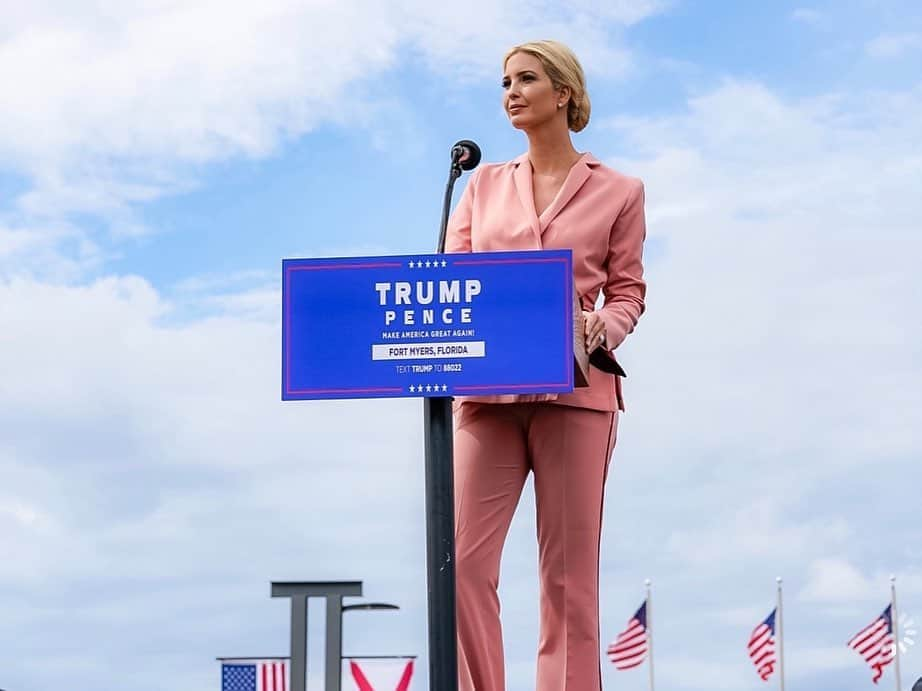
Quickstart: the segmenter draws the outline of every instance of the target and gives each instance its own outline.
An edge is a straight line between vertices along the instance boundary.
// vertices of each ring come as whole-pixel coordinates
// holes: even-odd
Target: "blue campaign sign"
[[[471,395],[514,393],[570,392],[574,388],[572,255],[568,249],[539,251],[370,257],[338,259],[292,259],[283,261],[283,303],[282,400]]]

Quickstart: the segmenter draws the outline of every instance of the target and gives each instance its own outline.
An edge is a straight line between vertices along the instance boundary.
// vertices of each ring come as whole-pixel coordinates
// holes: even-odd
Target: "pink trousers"
[[[463,402],[455,412],[454,427],[457,606],[458,610],[459,691],[505,691],[505,673],[498,587],[501,551],[528,472],[534,472],[539,550],[540,592],[540,635],[537,656],[537,691],[601,691],[598,590],[599,552],[604,485],[617,427],[617,413],[543,403],[498,404]]]

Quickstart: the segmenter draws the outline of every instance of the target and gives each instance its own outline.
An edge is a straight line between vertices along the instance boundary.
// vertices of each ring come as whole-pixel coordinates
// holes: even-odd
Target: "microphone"
[[[482,156],[481,150],[475,142],[468,140],[461,140],[454,145],[451,152],[453,165],[459,166],[462,170],[469,171],[473,169],[480,163]]]
[[[482,156],[481,148],[474,142],[469,140],[460,140],[454,144],[451,150],[451,167],[448,182],[446,187],[443,205],[440,233],[437,248],[438,253],[444,252],[446,235],[453,188],[457,179],[461,177],[463,171],[469,171],[473,169],[480,163]]]

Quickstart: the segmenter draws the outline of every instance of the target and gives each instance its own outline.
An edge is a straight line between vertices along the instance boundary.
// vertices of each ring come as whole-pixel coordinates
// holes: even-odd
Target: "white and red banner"
[[[414,668],[414,659],[370,659],[354,658],[345,661],[345,668],[343,672],[343,688],[358,691],[410,691]]]

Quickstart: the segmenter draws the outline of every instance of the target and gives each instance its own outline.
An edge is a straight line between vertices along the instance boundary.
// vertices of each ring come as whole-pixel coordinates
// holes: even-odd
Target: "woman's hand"
[[[583,310],[586,344],[587,351],[591,353],[597,348],[605,345],[605,325],[597,312],[591,312]]]

